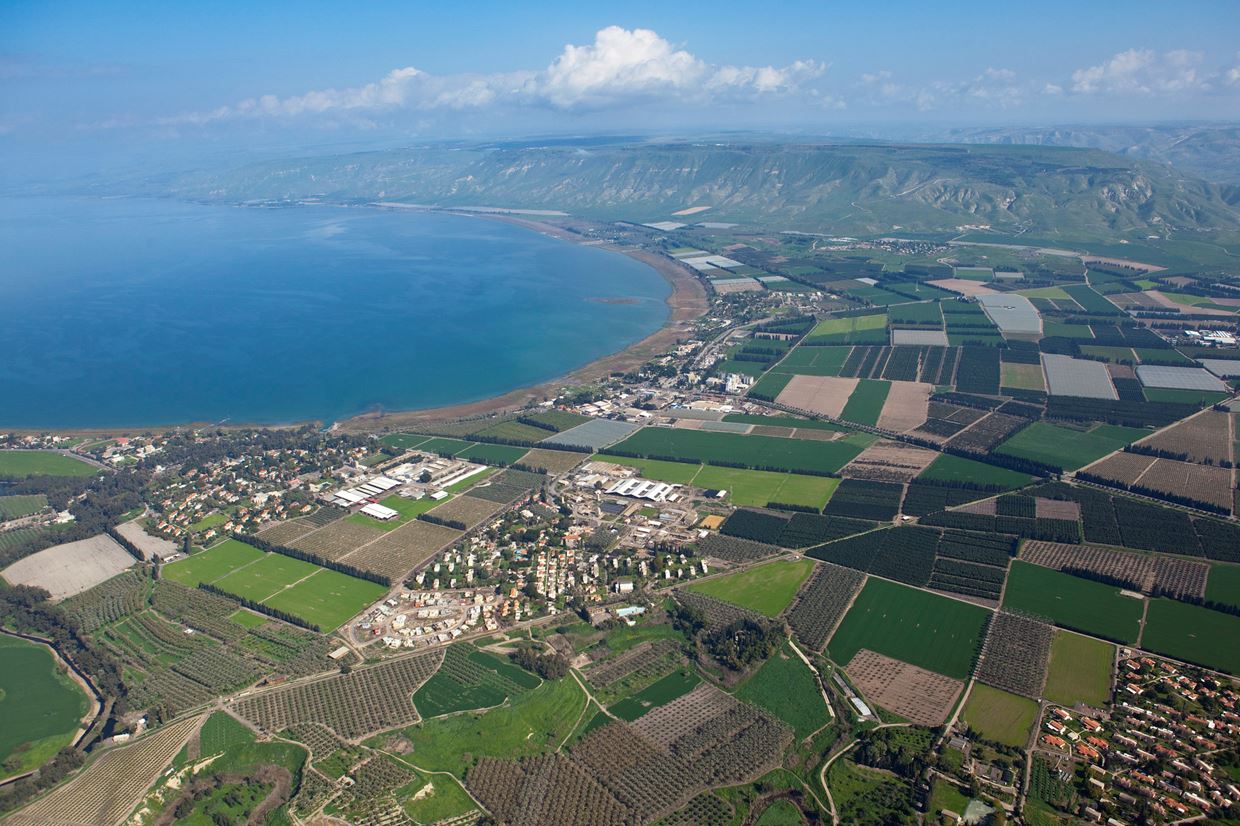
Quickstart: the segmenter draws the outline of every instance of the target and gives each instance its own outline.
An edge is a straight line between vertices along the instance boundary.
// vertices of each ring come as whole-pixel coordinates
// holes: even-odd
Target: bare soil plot
[[[177,544],[165,538],[153,536],[144,529],[137,520],[123,523],[116,527],[117,532],[134,544],[149,559],[155,558],[164,559],[176,553],[180,550]]]
[[[834,441],[843,437],[843,433],[811,428],[796,428],[791,437],[804,440],[825,441]]]
[[[933,390],[933,385],[920,382],[892,381],[883,407],[877,423],[878,428],[901,433],[920,427],[928,418],[929,397]]]
[[[796,433],[796,428],[766,425],[754,425],[751,431],[754,435],[759,435],[790,438]]]
[[[48,548],[14,562],[0,573],[9,584],[36,586],[48,591],[52,599],[57,601],[82,592],[113,577],[135,564],[136,560],[118,543],[105,533],[93,537]]]
[[[503,508],[502,504],[487,500],[466,495],[462,495],[432,509],[428,515],[448,521],[457,521],[465,524],[468,530],[484,521]]]
[[[1206,410],[1135,444],[1178,455],[1185,455],[1189,461],[1198,463],[1209,462],[1217,465],[1231,460],[1232,441],[1229,414],[1213,410]]]
[[[1130,588],[1145,593],[1152,593],[1156,590],[1176,598],[1200,599],[1204,597],[1209,567],[1208,563],[1175,557],[1121,551],[1103,547],[1036,541],[1028,541],[1021,550],[1021,559],[1036,565],[1062,571],[1079,570],[1101,575],[1127,583]]]
[[[1231,469],[1189,463],[1159,458],[1141,480],[1141,485],[1161,492],[1209,503],[1230,512],[1234,506]]]
[[[462,535],[461,531],[419,520],[414,520],[383,535],[377,540],[344,557],[342,561],[354,566],[379,573],[390,578],[394,582],[403,578],[414,568],[424,562],[444,547]]]
[[[980,452],[988,451],[1028,424],[1030,420],[1002,413],[993,412],[968,427],[949,440],[951,447]]]
[[[1120,378],[1123,379],[1136,379],[1136,373],[1134,367],[1130,365],[1114,363],[1107,363],[1106,366],[1108,373],[1112,379]]]
[[[521,464],[536,468],[543,468],[549,473],[555,475],[566,472],[582,462],[588,455],[580,453],[539,448],[534,448],[525,454],[520,461]]]
[[[963,687],[962,682],[883,655],[866,649],[860,649],[845,668],[849,677],[866,699],[916,724],[937,727],[945,722]]]
[[[1201,306],[1190,307],[1176,302],[1172,299],[1164,295],[1158,290],[1150,290],[1143,293],[1158,302],[1158,309],[1170,309],[1182,312],[1190,312],[1195,315],[1214,315],[1230,317],[1234,317],[1234,314],[1228,311]]]
[[[939,455],[934,451],[924,448],[888,440],[879,440],[872,444],[841,470],[841,475],[846,478],[899,482],[906,482],[915,477]]]
[[[384,531],[375,527],[346,520],[338,520],[321,529],[312,532],[292,542],[291,547],[310,552],[331,560],[338,560],[362,546],[384,535]]]
[[[7,823],[29,826],[91,826],[123,822],[143,795],[202,722],[202,716],[178,721],[137,739],[133,743],[107,751],[72,780],[10,818]]]
[[[849,398],[860,381],[856,378],[795,375],[775,399],[778,403],[830,417],[837,418],[842,412]]]
[[[1039,519],[1053,519],[1073,521],[1080,521],[1080,506],[1078,502],[1070,500],[1058,500],[1041,497],[1035,497],[1035,517]]]
[[[928,284],[969,297],[991,294],[998,292],[980,282],[964,279],[951,278],[928,281]]]
[[[1128,485],[1136,484],[1147,472],[1154,462],[1156,457],[1124,452],[1119,452],[1105,458],[1087,468],[1088,473]]]
[[[1122,310],[1161,310],[1166,309],[1165,305],[1147,293],[1139,292],[1137,293],[1128,293],[1112,294],[1106,297]]]

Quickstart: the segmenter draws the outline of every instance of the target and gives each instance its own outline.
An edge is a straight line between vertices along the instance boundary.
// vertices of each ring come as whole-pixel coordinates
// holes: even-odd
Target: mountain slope
[[[733,220],[780,229],[822,229],[851,234],[905,231],[948,231],[964,225],[986,224],[1005,231],[1026,231],[1041,237],[1087,238],[1103,236],[1184,233],[1234,234],[1240,229],[1240,211],[1224,199],[1224,189],[1165,168],[1090,149],[1005,146],[939,146],[646,144],[602,147],[567,146],[491,149],[440,146],[256,164],[226,173],[182,176],[157,184],[161,194],[223,201],[324,199],[354,201],[386,200],[439,205],[555,209],[587,216],[644,221],[664,220],[687,206],[710,206],[709,220]]]

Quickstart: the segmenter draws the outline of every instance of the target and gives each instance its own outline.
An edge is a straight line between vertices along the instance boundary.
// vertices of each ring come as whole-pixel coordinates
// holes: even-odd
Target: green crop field
[[[1240,617],[1169,599],[1151,599],[1141,643],[1142,647],[1151,651],[1240,676]]]
[[[641,691],[612,705],[609,710],[616,716],[625,721],[633,721],[655,708],[661,707],[687,693],[699,684],[701,680],[697,673],[687,668],[682,668],[658,680]]]
[[[258,602],[262,602],[282,591],[286,587],[316,573],[320,568],[312,563],[275,553],[265,553],[263,557],[215,581],[214,585],[228,592]]]
[[[520,460],[529,448],[516,446],[484,443],[477,443],[456,454],[457,458],[484,464],[497,464],[506,465]],[[545,438],[549,433],[541,430],[537,435]],[[530,428],[535,431],[539,428]]]
[[[940,454],[916,478],[923,480],[945,482],[971,482],[975,484],[997,486],[1009,490],[1025,486],[1033,482],[1033,476],[948,454]]]
[[[320,569],[305,579],[295,583],[263,601],[272,608],[290,613],[318,626],[325,632],[332,631],[382,597],[388,591],[385,586],[328,569]]]
[[[0,496],[0,521],[19,518],[34,514],[46,507],[48,503],[45,494],[33,494],[31,495],[18,495]]]
[[[1001,386],[1010,388],[1041,391],[1045,389],[1044,377],[1040,364],[1002,363],[1001,368]]]
[[[1080,350],[1083,355],[1093,356],[1111,362],[1118,362],[1125,361],[1133,364],[1138,360],[1132,348],[1127,347],[1103,345],[1081,345]]]
[[[445,437],[433,437],[418,445],[418,450],[425,453],[456,455],[474,443],[453,438]]]
[[[890,382],[870,379],[861,379],[852,393],[841,413],[840,418],[846,421],[869,425],[876,425],[890,389]]]
[[[1143,608],[1141,600],[1121,595],[1119,588],[1014,559],[1011,567],[1002,606],[1048,618],[1057,625],[1124,643],[1136,642]]]
[[[766,398],[773,400],[783,391],[792,378],[792,373],[769,372],[756,382],[750,389],[749,394],[758,397]]]
[[[508,698],[538,686],[540,680],[511,663],[468,646],[458,644],[448,650],[444,664],[413,696],[414,706],[423,717],[428,718],[463,711],[489,708],[500,705]]]
[[[963,720],[971,729],[982,737],[1015,747],[1025,747],[1030,731],[1038,712],[1038,704],[1031,700],[981,683],[974,683],[962,712]]]
[[[1147,401],[1176,404],[1191,404],[1199,406],[1203,406],[1216,403],[1226,398],[1226,394],[1221,392],[1170,388],[1143,387],[1143,393]]]
[[[1215,564],[1211,568],[1208,576],[1205,599],[1209,601],[1240,608],[1240,565]]]
[[[1072,324],[1050,320],[1043,320],[1043,337],[1061,337],[1085,340],[1092,340],[1094,336],[1090,326],[1083,324]]]
[[[266,617],[243,608],[232,613],[229,617],[229,619],[244,628],[249,629],[260,627],[268,621]]]
[[[1118,314],[1118,308],[1090,287],[1085,285],[1067,285],[1062,289],[1088,313]]]
[[[1082,703],[1099,708],[1109,701],[1111,692],[1111,675],[1116,648],[1108,643],[1063,630],[1056,630],[1053,638],[1049,668],[1043,695],[1046,700],[1069,707]]]
[[[693,463],[601,455],[595,455],[594,460],[610,462],[638,469],[642,477],[653,480],[685,485],[691,484],[703,466]]]
[[[1062,287],[1054,286],[1040,288],[1021,290],[1017,291],[1017,294],[1030,298],[1062,299],[1070,299],[1070,296],[1064,291]]]
[[[208,551],[203,551],[161,567],[161,576],[189,587],[195,587],[202,582],[213,583],[239,568],[257,561],[264,556],[264,552],[250,545],[229,538]]]
[[[746,608],[770,617],[778,616],[792,601],[801,586],[813,570],[814,562],[808,559],[779,560],[718,578],[700,581],[687,586],[689,590]]]
[[[62,673],[51,652],[44,646],[8,636],[0,636],[0,778],[36,768],[51,759],[61,748],[69,744],[81,718],[88,710],[88,700],[83,691]]]
[[[430,437],[418,434],[397,433],[383,436],[379,440],[382,444],[400,449],[407,450],[415,448],[429,440]]]
[[[666,428],[646,427],[615,446],[614,450],[633,452],[645,457],[701,462],[742,463],[753,467],[776,468],[791,472],[819,472],[834,473],[858,455],[873,438],[868,436],[851,436],[832,442],[822,442],[753,435],[744,435]]]
[[[989,611],[984,608],[871,577],[827,645],[829,654],[836,663],[846,665],[859,650],[865,648],[958,679],[967,679],[979,650]]]
[[[1021,430],[1005,441],[996,449],[997,453],[1039,462],[1070,470],[1075,470],[1150,434],[1150,430],[1112,425],[1097,425],[1087,432],[1038,421]]]
[[[546,683],[513,699],[508,704],[480,713],[459,714],[427,720],[403,731],[412,744],[418,767],[428,771],[447,771],[460,778],[476,759],[485,756],[508,759],[553,751],[571,732],[588,704],[587,697],[573,678],[569,677]],[[388,735],[378,735],[369,744],[380,747]]]
[[[25,450],[0,450],[0,477],[7,476],[20,477],[30,475],[65,476],[84,477],[93,475],[98,472],[95,467],[77,459],[53,451]]]
[[[840,318],[827,318],[817,324],[807,336],[807,340],[837,340],[841,343],[864,342],[869,344],[873,339],[886,340],[887,315],[883,312],[870,315],[855,316]],[[879,331],[883,332],[882,336],[873,335]]]
[[[791,648],[790,643],[786,643],[767,660],[759,670],[734,692],[737,698],[764,708],[790,725],[799,740],[806,737],[830,723],[831,719],[815,676]]]
[[[851,346],[833,347],[798,347],[794,349],[772,369],[772,373],[824,376],[838,376],[840,371],[852,348]]]

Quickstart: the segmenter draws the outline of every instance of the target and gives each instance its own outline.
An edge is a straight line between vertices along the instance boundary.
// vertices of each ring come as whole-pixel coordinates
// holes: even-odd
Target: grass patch
[[[1109,701],[1111,692],[1111,675],[1115,649],[1112,644],[1057,629],[1053,639],[1047,679],[1043,695],[1046,700],[1069,707],[1082,703],[1095,707],[1101,707]]]
[[[870,439],[847,438],[830,442],[822,442],[752,435],[742,435],[667,428],[645,427],[614,447],[618,451],[635,453],[641,456],[701,463],[722,462],[730,464],[741,463],[754,467],[774,468],[790,472],[834,473],[858,455]]]
[[[320,569],[308,578],[282,590],[274,596],[263,602],[270,607],[286,611],[320,627],[324,633],[333,631],[386,593],[388,589],[382,585],[327,569]]]
[[[418,499],[409,499],[399,495],[391,495],[380,501],[380,504],[397,511],[399,516],[386,522],[360,512],[353,513],[344,518],[350,522],[376,528],[385,531],[390,531],[426,512],[444,502],[425,497]],[[467,481],[472,484],[479,479],[471,476]]]
[[[1032,700],[980,683],[975,683],[962,712],[964,720],[972,730],[984,738],[1015,747],[1024,747],[1038,712],[1038,704]]]
[[[1080,468],[1149,434],[1150,430],[1102,424],[1087,431],[1075,430],[1041,421],[1031,424],[1005,441],[996,449],[997,453],[1039,462],[1068,470]]]
[[[1143,392],[1147,400],[1151,402],[1178,404],[1191,404],[1201,407],[1214,404],[1227,397],[1226,393],[1214,391],[1191,390],[1170,388],[1143,387]]]
[[[881,380],[861,379],[852,393],[841,413],[840,418],[844,420],[869,425],[876,425],[890,389],[890,382]]]
[[[188,587],[195,587],[202,582],[213,583],[239,568],[257,561],[264,556],[264,552],[250,545],[228,538],[208,551],[202,551],[162,567],[161,576]]]
[[[967,679],[981,644],[988,611],[982,607],[950,599],[884,580],[870,578],[828,644],[829,655],[837,663],[845,666],[862,647],[958,679]]]
[[[1141,646],[1148,650],[1235,675],[1240,674],[1240,617],[1169,599],[1160,598],[1150,600]]]
[[[0,521],[15,519],[34,514],[46,508],[48,504],[46,496],[42,494],[33,494],[29,495],[20,495],[0,496]]]
[[[75,458],[52,451],[26,450],[0,450],[0,476],[24,477],[30,475],[84,477],[95,475],[98,471],[95,467]]]
[[[1137,640],[1142,609],[1142,600],[1121,595],[1119,588],[1028,563],[1015,559],[1011,566],[1002,606],[1048,618],[1057,625],[1123,643],[1132,643]]]
[[[769,617],[776,617],[789,605],[801,586],[813,570],[814,563],[808,559],[779,560],[715,579],[705,580],[689,585],[687,589],[751,610]]]
[[[786,643],[767,660],[759,670],[735,691],[735,697],[766,709],[793,728],[798,739],[804,738],[828,724],[831,718],[820,693],[817,679],[791,648],[790,644]]]
[[[972,482],[976,484],[999,486],[1006,490],[1022,487],[1032,483],[1033,477],[1019,472],[948,454],[940,454],[916,477],[921,480],[944,482]]]
[[[701,678],[693,671],[687,668],[681,668],[655,682],[641,691],[612,705],[609,710],[616,716],[625,721],[633,721],[654,709],[662,706],[689,692],[701,682]]]
[[[840,347],[798,347],[794,349],[772,369],[772,373],[822,376],[837,376],[852,349],[849,345]]]
[[[266,623],[268,620],[262,616],[246,609],[238,609],[229,616],[230,620],[246,629],[251,629],[259,627]]]
[[[1044,375],[1040,364],[1026,364],[1006,362],[1001,364],[1001,386],[1008,388],[1038,391],[1045,390]]]
[[[885,343],[888,337],[886,332],[887,318],[886,312],[877,314],[825,319],[817,324],[806,337],[806,341],[843,344],[866,343]]]

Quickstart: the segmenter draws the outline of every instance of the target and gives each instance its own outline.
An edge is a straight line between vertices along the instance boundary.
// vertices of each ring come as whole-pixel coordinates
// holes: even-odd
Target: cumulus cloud
[[[1071,78],[1071,91],[1080,94],[1108,93],[1161,94],[1208,90],[1211,84],[1209,74],[1202,71],[1203,53],[1187,50],[1174,50],[1160,53],[1153,50],[1133,48],[1116,54],[1102,63],[1073,71]]]
[[[560,55],[542,70],[486,74],[434,75],[411,66],[390,71],[383,79],[357,87],[321,90],[288,97],[266,95],[204,112],[195,112],[163,120],[170,124],[199,124],[234,118],[360,114],[396,109],[476,109],[496,104],[537,105],[563,110],[592,110],[648,100],[694,103],[778,95],[799,91],[803,84],[824,74],[826,65],[815,61],[799,60],[783,67],[714,65],[673,44],[651,30],[610,26],[598,31],[591,45],[566,45]]]

